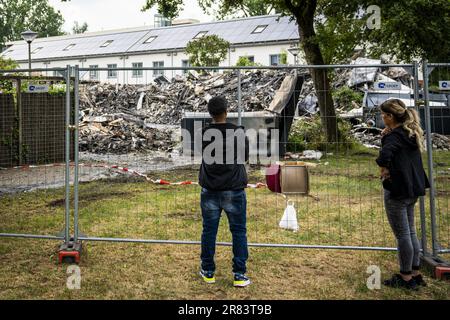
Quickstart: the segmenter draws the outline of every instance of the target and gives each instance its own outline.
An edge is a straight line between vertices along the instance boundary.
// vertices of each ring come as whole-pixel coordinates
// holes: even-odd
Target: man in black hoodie
[[[248,252],[246,230],[246,194],[244,189],[247,185],[247,175],[245,167],[249,152],[248,141],[245,135],[244,128],[227,122],[227,100],[223,97],[218,96],[211,99],[208,103],[208,110],[213,120],[211,124],[202,130],[202,162],[199,174],[199,183],[202,188],[201,195],[201,205],[203,221],[203,230],[201,240],[201,269],[200,274],[206,283],[215,283],[215,267],[214,258],[217,233],[222,210],[227,214],[233,241],[233,264],[234,286],[241,287],[249,285],[250,281],[246,274],[246,262],[248,258]]]

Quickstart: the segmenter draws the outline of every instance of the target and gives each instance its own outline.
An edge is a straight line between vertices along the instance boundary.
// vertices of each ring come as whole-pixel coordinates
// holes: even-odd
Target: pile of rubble
[[[238,78],[236,72],[226,72],[219,74],[200,74],[192,71],[185,77],[177,76],[170,82],[163,76],[155,79],[155,83],[144,85],[129,85],[97,84],[85,86],[80,94],[80,150],[98,153],[124,153],[132,151],[158,150],[169,151],[174,147],[172,136],[173,125],[179,125],[184,112],[206,112],[207,103],[213,96],[224,95],[230,103],[229,112],[237,111],[238,105],[237,97],[238,87]],[[244,111],[261,111],[268,107],[288,72],[284,71],[269,70],[265,71],[259,70],[250,72],[241,72],[241,79],[242,103]],[[155,128],[155,124],[169,125],[161,127]]]
[[[351,132],[354,138],[363,145],[369,148],[377,149],[381,148],[381,129],[374,127],[370,127],[365,124],[357,125],[352,128]],[[450,136],[441,135],[436,133],[431,133],[432,140],[432,144],[433,150],[450,151]],[[423,138],[426,139],[426,134]]]
[[[435,133],[433,133],[431,134],[432,138],[432,144],[433,150],[439,150],[446,151],[450,151],[450,136],[447,136]]]
[[[381,145],[381,129],[375,127],[371,127],[365,124],[354,125],[350,132],[356,140],[363,145],[368,148],[380,149]]]
[[[137,151],[155,150],[170,151],[173,149],[175,143],[172,138],[172,130],[161,130],[146,126],[143,121],[138,118],[122,113],[118,113],[110,116],[88,117],[84,117],[80,125],[80,151],[88,151],[94,153],[113,153],[120,154]]]
[[[171,83],[162,77],[160,84],[138,85],[119,85],[97,84],[87,87],[80,97],[81,103],[81,108],[85,114],[91,116],[108,115],[127,110],[137,114],[144,119],[145,123],[170,124],[179,124],[184,111],[195,111],[206,112],[206,105],[210,98],[217,95],[224,95],[230,103],[229,112],[237,111],[238,104],[237,99],[238,78],[236,72],[228,72],[212,75],[200,75],[192,70],[187,77],[176,76]],[[288,72],[271,70],[263,71],[259,70],[252,72],[242,72],[241,81],[243,111],[261,111],[268,107],[285,77]]]

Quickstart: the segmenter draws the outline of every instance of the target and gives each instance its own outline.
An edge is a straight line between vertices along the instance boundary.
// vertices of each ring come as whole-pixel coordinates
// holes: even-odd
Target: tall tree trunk
[[[331,91],[330,83],[327,69],[319,69],[315,68],[310,70],[318,99],[321,121],[327,138],[327,142],[332,143],[337,142],[337,127],[336,116]],[[316,0],[308,0],[303,8],[294,14],[298,25],[301,46],[304,51],[307,64],[312,65],[324,65],[324,61],[318,42],[317,44],[316,35],[314,28],[314,18],[316,7]]]

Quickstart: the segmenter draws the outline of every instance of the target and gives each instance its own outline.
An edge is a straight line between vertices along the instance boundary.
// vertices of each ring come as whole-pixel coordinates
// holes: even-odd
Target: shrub
[[[362,92],[356,91],[352,89],[347,86],[345,86],[336,90],[332,93],[333,99],[337,108],[342,108],[345,110],[350,110],[354,108],[352,104],[352,101],[356,102],[358,105],[362,105],[364,95]]]
[[[304,117],[294,120],[290,131],[287,150],[291,152],[300,152],[306,150],[316,150],[330,152],[337,152],[350,150],[355,148],[358,144],[351,133],[351,124],[347,121],[337,117],[338,127],[338,142],[333,144],[327,143],[325,134],[319,114],[312,117]]]
[[[287,65],[287,52],[286,50],[282,50],[280,54],[280,64],[283,65]]]
[[[255,64],[254,62],[250,61],[250,59],[246,56],[240,56],[236,63],[236,66],[254,66]]]

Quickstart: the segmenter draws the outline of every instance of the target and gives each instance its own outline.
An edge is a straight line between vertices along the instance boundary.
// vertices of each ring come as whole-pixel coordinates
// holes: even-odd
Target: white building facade
[[[286,64],[294,65],[294,56],[289,53],[288,49],[298,46],[299,41],[298,26],[287,17],[281,17],[274,15],[221,21],[155,28],[128,29],[57,37],[39,38],[32,43],[32,68],[63,68],[69,65],[92,69],[81,74],[81,79],[112,83],[144,84],[163,74],[169,79],[176,75],[183,75],[183,70],[142,70],[116,71],[115,68],[136,68],[189,67],[188,57],[185,52],[185,48],[188,42],[204,35],[215,34],[230,42],[230,48],[226,59],[219,66],[234,66],[240,57],[245,56],[256,63],[265,66],[282,65],[282,54],[288,55]],[[2,57],[17,61],[21,69],[28,69],[28,47],[24,41],[17,41],[8,44],[7,49],[1,53]],[[108,71],[96,71],[95,68],[108,68]],[[304,60],[300,57],[296,63],[303,64]],[[56,75],[50,71],[45,75]]]

